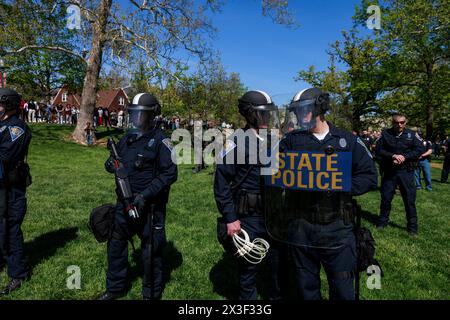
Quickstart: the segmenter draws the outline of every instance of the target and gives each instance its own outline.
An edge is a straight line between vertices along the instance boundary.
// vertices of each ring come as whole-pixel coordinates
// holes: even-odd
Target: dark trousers
[[[25,279],[28,275],[28,270],[24,254],[24,241],[21,226],[26,213],[27,203],[24,190],[13,188],[8,188],[0,187],[0,263],[3,259],[6,260],[8,277],[16,279]]]
[[[446,182],[447,182],[450,171],[450,154],[447,154],[444,159],[443,168],[441,174],[441,182],[445,183]]]
[[[269,299],[274,300],[278,300],[282,298],[282,293],[286,289],[284,288],[286,281],[283,276],[287,276],[287,270],[284,269],[287,264],[285,261],[287,255],[285,246],[281,243],[271,240],[268,235],[266,229],[263,215],[246,215],[240,217],[241,226],[248,234],[252,242],[256,238],[262,238],[270,242],[270,248],[268,253],[262,262],[258,264],[251,264],[243,258],[239,258],[239,281],[240,285],[239,292],[239,300],[257,300],[257,288],[256,286],[258,273],[261,269],[261,264],[266,262],[268,264],[270,276],[268,280],[269,286]]]
[[[327,277],[329,288],[329,300],[355,300],[354,281],[354,271],[356,268],[356,245],[353,233],[349,233],[347,241],[345,244],[338,248],[329,249],[289,245],[289,254],[294,266],[295,281],[299,296],[304,300],[321,300],[322,298],[320,290],[321,286],[320,277],[320,270],[322,265],[324,267]]]
[[[122,205],[118,204],[116,211],[113,233],[112,237],[108,243],[108,268],[106,282],[107,291],[114,294],[124,294],[127,289],[128,259],[128,241],[133,235],[137,234],[141,240],[142,259],[144,272],[142,287],[142,293],[143,297],[155,299],[160,299],[162,292],[162,255],[163,249],[166,243],[165,228],[165,221],[166,205],[162,204],[156,205],[153,217],[153,247],[151,246],[150,237],[150,223],[149,218],[150,208],[145,208],[144,212],[140,212],[140,218],[135,220],[127,217],[123,212]]]
[[[381,190],[380,218],[379,223],[381,225],[387,225],[389,221],[389,216],[391,209],[391,204],[397,185],[400,186],[399,187],[404,204],[407,218],[407,230],[413,232],[417,232],[418,227],[417,222],[417,213],[415,204],[416,198],[416,188],[414,178],[414,172],[406,170],[397,170],[399,171],[387,172],[386,171],[382,179]]]

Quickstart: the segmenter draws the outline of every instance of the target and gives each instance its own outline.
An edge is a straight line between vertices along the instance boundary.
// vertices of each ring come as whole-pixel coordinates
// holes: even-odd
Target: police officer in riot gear
[[[227,223],[227,232],[229,237],[240,233],[242,227],[248,234],[251,241],[257,238],[269,239],[265,226],[261,195],[262,187],[262,178],[261,173],[262,165],[259,160],[252,163],[251,159],[265,144],[270,150],[269,136],[261,136],[261,129],[279,128],[277,107],[267,93],[260,91],[249,91],[240,98],[238,107],[241,115],[245,117],[247,124],[244,130],[248,138],[244,145],[240,144],[237,132],[245,133],[241,129],[229,137],[220,155],[222,163],[218,162],[215,175],[214,192],[217,207]],[[239,277],[240,281],[239,300],[253,300],[257,299],[256,278],[261,265],[249,263],[244,259],[239,259]],[[279,262],[279,255],[278,244],[272,242],[267,258],[271,271],[269,299],[280,299]],[[238,159],[242,156],[242,164]]]
[[[346,299],[350,300],[355,299],[354,280],[356,265],[356,240],[353,232],[354,224],[352,205],[352,195],[360,195],[377,186],[377,174],[371,155],[362,141],[350,133],[337,128],[325,120],[325,114],[329,107],[329,95],[316,88],[310,88],[301,91],[296,94],[287,108],[286,120],[292,128],[280,142],[280,152],[292,151],[290,152],[314,151],[326,157],[339,152],[351,152],[351,192],[338,192],[329,188],[323,191],[318,191],[299,189],[266,188],[266,222],[269,234],[276,239],[289,244],[289,256],[293,263],[296,287],[301,298],[307,300],[321,299],[320,286],[320,267],[324,267],[328,279],[330,298],[335,300]]]
[[[416,188],[414,178],[414,172],[420,156],[425,150],[422,143],[422,139],[414,132],[406,128],[407,118],[399,113],[392,116],[393,128],[384,130],[376,143],[376,156],[384,173],[382,179],[380,191],[381,193],[380,216],[379,222],[377,228],[382,229],[388,225],[391,204],[397,185],[399,186],[401,194],[406,210],[408,233],[412,236],[416,236],[418,230],[417,221],[417,215],[415,203],[416,197]]]
[[[141,244],[144,274],[143,278],[142,295],[145,300],[161,299],[162,290],[162,251],[166,242],[165,225],[166,206],[168,199],[170,187],[177,179],[177,167],[171,156],[173,147],[171,142],[157,125],[155,119],[161,112],[161,107],[158,101],[152,94],[142,93],[135,96],[132,102],[128,107],[127,132],[118,142],[117,150],[127,172],[132,191],[135,195],[133,203],[138,212],[138,216],[129,216],[124,209],[124,205],[120,199],[117,203],[114,223],[111,238],[108,242],[108,267],[106,281],[106,292],[98,299],[103,300],[113,300],[125,294],[128,268],[128,241],[136,234],[141,238]],[[105,163],[105,167],[108,172],[114,172],[114,160],[111,156]]]
[[[5,259],[10,280],[6,288],[0,291],[0,295],[6,295],[19,288],[24,280],[28,277],[28,269],[25,262],[23,243],[24,241],[21,227],[26,211],[26,197],[25,197],[27,182],[30,179],[28,167],[24,160],[28,152],[28,148],[31,140],[31,132],[24,122],[17,117],[17,113],[21,102],[21,97],[16,91],[2,88],[0,88],[0,262]]]

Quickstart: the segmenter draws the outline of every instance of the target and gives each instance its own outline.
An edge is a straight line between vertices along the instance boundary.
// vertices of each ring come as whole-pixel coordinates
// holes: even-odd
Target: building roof
[[[128,100],[128,97],[126,93],[123,89],[119,88],[120,89],[116,89],[104,90],[97,93],[97,101],[96,105],[99,107],[105,107],[109,108],[114,101],[114,100],[120,92],[122,92],[125,99]]]
[[[73,96],[78,105],[81,105],[81,96],[78,94],[74,94]]]
[[[125,99],[128,100],[128,97],[126,93],[123,89],[119,88],[117,89],[103,90],[98,92],[97,94],[96,105],[98,107],[103,107],[110,108],[118,94],[122,92]],[[69,93],[69,94],[75,101],[78,105],[81,105],[81,96],[82,95],[78,94]],[[61,91],[61,90],[66,89],[67,91],[67,87],[65,84],[64,86],[60,88],[54,98],[55,99],[60,95]]]
[[[112,90],[107,90],[99,91],[97,95],[97,103],[96,103],[98,107],[107,107],[107,108],[111,105],[114,100],[114,99],[118,94],[121,89],[110,89]]]

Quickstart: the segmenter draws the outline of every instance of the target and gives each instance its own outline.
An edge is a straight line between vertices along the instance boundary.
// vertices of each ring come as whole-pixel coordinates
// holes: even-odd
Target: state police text
[[[277,154],[278,166],[278,170],[271,176],[268,184],[287,188],[313,190],[323,190],[344,191],[347,189],[349,173],[350,169],[348,161],[347,153],[336,153],[329,155],[322,152],[286,152]]]

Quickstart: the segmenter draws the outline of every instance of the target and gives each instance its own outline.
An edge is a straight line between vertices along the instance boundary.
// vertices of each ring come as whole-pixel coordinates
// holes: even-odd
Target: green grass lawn
[[[33,183],[28,192],[28,210],[23,226],[29,264],[32,268],[32,276],[21,289],[10,295],[7,299],[91,299],[103,292],[105,284],[106,258],[106,245],[97,243],[87,227],[88,216],[92,208],[102,204],[115,201],[113,176],[104,171],[103,164],[109,153],[104,146],[87,147],[68,142],[66,138],[74,127],[39,124],[32,126],[33,138],[29,155],[29,162],[32,169]],[[379,192],[372,192],[358,198],[364,217],[363,224],[371,230],[377,242],[377,256],[385,273],[380,290],[368,290],[365,284],[367,276],[361,274],[361,299],[448,299],[450,295],[450,256],[449,243],[450,217],[449,184],[444,185],[437,182],[441,170],[432,169],[433,192],[419,191],[417,198],[417,206],[419,221],[419,238],[411,239],[405,229],[406,221],[403,204],[399,195],[394,197],[390,227],[381,231],[376,231],[373,222],[378,214],[380,199]],[[172,187],[167,213],[167,231],[168,245],[165,250],[165,287],[162,299],[223,299],[236,297],[237,281],[234,262],[225,257],[215,235],[215,225],[217,213],[212,190],[213,177],[212,167],[196,175],[191,173],[191,166],[180,166],[178,180]],[[130,277],[132,288],[124,299],[141,299],[141,266],[130,250]],[[81,268],[81,290],[70,290],[66,288],[67,266],[76,265]],[[0,273],[0,283],[3,287],[7,282],[6,271]],[[99,136],[103,142],[108,133],[102,128]],[[261,280],[261,296],[266,297],[264,284]],[[326,281],[323,277],[323,290],[326,295]],[[118,136],[120,132],[112,131],[113,135]]]

